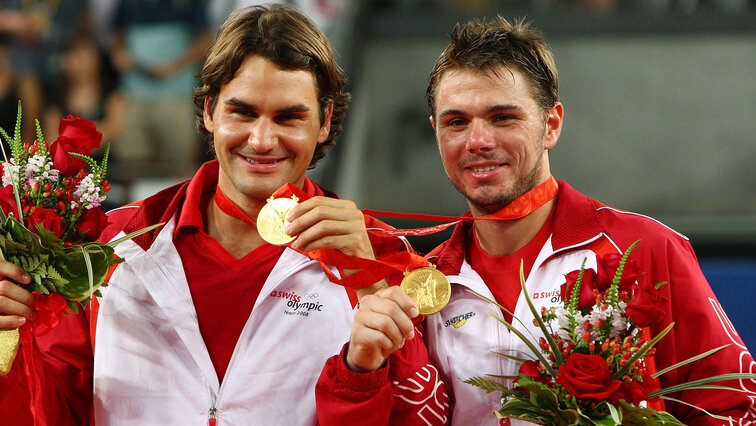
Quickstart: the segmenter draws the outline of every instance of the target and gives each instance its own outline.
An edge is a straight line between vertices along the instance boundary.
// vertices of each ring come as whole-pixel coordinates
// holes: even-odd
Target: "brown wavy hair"
[[[558,76],[552,52],[540,32],[530,28],[529,24],[521,20],[511,24],[504,17],[498,16],[491,20],[472,20],[463,25],[457,24],[451,34],[451,40],[437,60],[430,76],[426,97],[431,113],[435,117],[435,95],[443,73],[452,69],[469,69],[481,72],[494,71],[500,67],[513,67],[521,71],[529,81],[534,91],[533,95],[545,112],[558,101]]]
[[[342,70],[336,62],[329,41],[319,28],[307,17],[293,8],[281,5],[253,6],[239,10],[230,16],[219,29],[216,40],[208,52],[198,77],[201,85],[195,89],[193,96],[195,105],[196,127],[214,150],[211,136],[204,124],[203,114],[205,97],[211,97],[211,111],[214,111],[222,86],[231,81],[246,58],[253,55],[258,55],[274,63],[282,69],[309,71],[315,78],[318,93],[321,125],[323,124],[328,106],[334,104],[330,131],[326,140],[318,145],[308,168],[313,168],[317,162],[325,156],[327,150],[335,144],[335,139],[341,134],[343,122],[351,95],[345,91],[346,78]]]

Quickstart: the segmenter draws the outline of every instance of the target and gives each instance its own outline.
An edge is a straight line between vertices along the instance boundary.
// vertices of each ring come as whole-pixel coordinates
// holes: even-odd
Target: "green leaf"
[[[692,389],[696,389],[701,385],[714,382],[736,379],[745,379],[756,380],[756,374],[748,373],[730,373],[728,374],[718,375],[679,384],[675,385],[650,393],[649,398],[657,397],[666,394]]]
[[[539,312],[535,308],[530,298],[526,287],[524,275],[524,263],[521,259],[520,266],[520,280],[522,291],[528,306],[544,336],[549,344],[551,351],[554,356],[556,365],[563,365],[564,360],[555,340],[550,332],[547,328],[542,319]],[[552,373],[552,377],[556,378],[556,375]]]
[[[726,344],[703,353],[692,357],[660,370],[652,375],[654,377],[658,377],[672,370],[676,369],[680,367],[708,356],[714,353],[731,345],[732,344]]]
[[[472,377],[462,381],[463,382],[482,389],[488,393],[497,391],[504,393],[511,393],[512,391],[505,385],[499,382],[490,379],[486,377],[476,376],[478,377]]]
[[[491,352],[496,355],[521,363],[528,361],[528,359],[507,354],[500,352]]]
[[[684,425],[680,421],[670,414],[664,411],[657,411],[649,408],[636,406],[628,403],[624,400],[620,400],[619,408],[622,412],[623,418],[623,425],[651,426],[656,425]]]
[[[488,314],[504,325],[522,341],[533,353],[537,357],[538,357],[544,367],[549,373],[553,378],[556,378],[556,373],[551,366],[548,360],[541,354],[539,349],[521,332],[514,327],[505,320],[494,314],[490,312],[486,311]]]
[[[156,224],[151,225],[129,234],[116,240],[111,241],[107,245],[114,248],[121,243],[132,239],[136,237],[166,224],[164,222]]]
[[[711,413],[704,409],[693,404],[688,403],[684,401],[669,397],[663,396],[660,398],[667,400],[675,402],[692,407],[699,410],[703,412],[709,416],[714,418],[720,420],[728,422],[732,422],[735,420],[730,417],[722,416]]]

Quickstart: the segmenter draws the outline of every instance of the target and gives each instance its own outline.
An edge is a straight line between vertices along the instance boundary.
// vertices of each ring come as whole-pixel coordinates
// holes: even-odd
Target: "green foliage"
[[[496,381],[492,380],[487,377],[477,376],[463,380],[463,382],[471,385],[475,386],[484,390],[488,393],[496,391],[501,392],[505,394],[514,393],[506,385]]]
[[[82,246],[64,247],[61,241],[55,237],[53,233],[43,229],[39,236],[27,229],[11,216],[5,216],[0,210],[0,248],[2,257],[24,269],[32,277],[31,284],[25,289],[43,294],[59,293],[66,299],[70,310],[74,313],[78,312],[78,305],[85,306],[100,286],[106,286],[105,280],[109,267],[123,260],[115,256],[113,247],[100,243],[88,243]]]

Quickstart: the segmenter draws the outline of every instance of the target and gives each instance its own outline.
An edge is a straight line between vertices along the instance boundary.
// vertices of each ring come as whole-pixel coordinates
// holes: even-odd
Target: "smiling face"
[[[330,106],[321,125],[315,79],[310,72],[299,70],[283,70],[270,61],[259,56],[250,56],[240,66],[233,79],[221,87],[214,112],[209,97],[205,100],[204,125],[212,135],[216,154],[220,165],[218,185],[225,194],[243,208],[260,208],[275,190],[288,182],[302,188],[305,174],[316,146],[326,140],[330,127],[331,110]]]
[[[550,174],[547,152],[555,145],[561,129],[562,117],[562,107],[559,103],[545,112],[537,103],[529,83],[517,68],[499,67],[496,72],[488,71],[483,72],[458,68],[447,71],[441,78],[436,92],[435,103],[436,116],[431,117],[445,170],[454,186],[466,197],[473,213],[480,215],[498,210],[547,179]]]

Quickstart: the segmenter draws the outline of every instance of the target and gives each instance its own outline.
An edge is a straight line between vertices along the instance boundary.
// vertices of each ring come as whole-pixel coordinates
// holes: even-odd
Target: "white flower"
[[[25,169],[25,176],[31,185],[38,182],[44,183],[46,181],[54,182],[58,180],[59,176],[59,171],[53,168],[48,156],[37,154],[35,154],[28,159]]]
[[[105,196],[100,195],[100,188],[93,182],[93,174],[91,173],[84,177],[77,187],[73,194],[77,201],[88,210],[97,207],[105,200]]]
[[[627,329],[627,321],[625,316],[625,312],[626,302],[618,302],[618,308],[612,312],[612,317],[611,321],[612,329],[610,335],[613,338],[619,335]]]
[[[9,162],[3,162],[3,166],[2,185],[7,186],[13,185],[14,181],[18,181],[20,176],[20,167]]]

